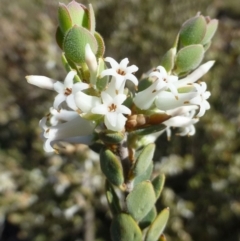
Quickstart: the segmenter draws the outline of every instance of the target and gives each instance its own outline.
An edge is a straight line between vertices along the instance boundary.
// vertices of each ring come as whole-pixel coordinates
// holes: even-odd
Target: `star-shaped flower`
[[[169,75],[163,66],[158,66],[157,69],[157,71],[153,71],[149,76],[151,77],[153,76],[158,77],[156,78],[160,81],[161,87],[161,88],[166,90],[169,89],[173,95],[174,95],[177,100],[178,98],[178,91],[175,85],[175,84],[178,80],[178,77],[173,75]]]
[[[121,94],[119,94],[114,97],[113,97],[106,92],[102,92],[101,94],[102,104],[99,105],[94,107],[91,111],[92,113],[97,114],[104,115],[104,122],[108,130],[119,131],[123,130],[127,119],[123,114],[131,114],[131,110],[127,107],[121,104],[125,101],[127,95]]]
[[[138,84],[138,79],[132,74],[138,70],[138,68],[136,65],[132,65],[128,67],[127,66],[129,62],[128,58],[124,58],[120,63],[120,64],[116,62],[117,61],[110,57],[106,57],[105,60],[105,61],[110,63],[111,67],[110,69],[103,70],[100,76],[101,78],[107,75],[108,75],[112,76],[116,78],[115,86],[116,90],[118,90],[122,87],[123,88],[127,79],[133,82],[136,87]]]
[[[59,105],[63,102],[66,101],[67,105],[72,109],[76,111],[77,107],[74,100],[73,93],[73,88],[75,92],[86,89],[90,86],[89,85],[85,83],[78,83],[74,84],[73,79],[76,74],[76,70],[75,72],[74,70],[69,72],[64,81],[64,83],[62,83],[58,81],[55,83],[54,84],[54,90],[59,93],[58,94],[55,98],[53,105],[53,106],[55,109],[59,109]]]
[[[207,84],[204,82],[199,83],[201,84],[194,83],[193,85],[196,89],[198,95],[190,100],[189,103],[192,104],[199,105],[199,111],[196,117],[200,117],[204,115],[206,110],[210,109],[210,105],[208,101],[206,100],[210,97],[211,93],[208,91],[206,91],[207,87]]]

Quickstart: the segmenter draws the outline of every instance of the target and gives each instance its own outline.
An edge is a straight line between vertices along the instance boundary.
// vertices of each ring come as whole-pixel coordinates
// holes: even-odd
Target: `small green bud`
[[[142,220],[153,207],[156,201],[155,194],[153,187],[150,181],[143,181],[137,185],[133,188],[132,192],[130,192],[126,199],[126,202],[128,211],[133,218],[137,221],[138,221]]]
[[[96,40],[92,34],[86,29],[82,27],[75,25],[66,33],[63,44],[63,49],[65,52],[66,57],[78,64],[82,64],[85,63],[85,48],[87,44],[89,44],[94,54],[96,54],[97,50],[97,44]]]
[[[200,15],[198,15],[188,20],[183,24],[181,29],[179,38],[180,42],[183,46],[186,46],[194,44],[200,44],[203,39],[205,35],[207,27],[207,25],[206,21],[204,17]]]
[[[113,185],[120,186],[124,183],[123,169],[119,159],[118,158],[115,154],[108,149],[104,148],[100,153],[100,164],[102,172],[104,173],[109,182],[113,184]]]
[[[71,18],[72,24],[72,26],[77,25],[81,27],[83,27],[89,29],[88,26],[89,26],[88,9],[82,4],[80,4],[73,0],[74,1],[70,2],[67,6],[67,9]]]
[[[111,225],[110,230],[112,241],[138,241],[142,240],[142,233],[136,222],[134,220],[130,215],[123,213],[120,214],[114,217]]]
[[[154,221],[150,226],[147,232],[146,236],[145,241],[155,241],[159,240],[159,238],[163,231],[167,223],[169,216],[169,208],[166,208],[160,212]]]
[[[183,48],[177,53],[175,65],[176,65],[176,69],[175,71],[177,74],[184,73],[188,72],[198,67],[202,60],[204,56],[204,49],[202,45],[198,44],[196,45],[191,45]]]

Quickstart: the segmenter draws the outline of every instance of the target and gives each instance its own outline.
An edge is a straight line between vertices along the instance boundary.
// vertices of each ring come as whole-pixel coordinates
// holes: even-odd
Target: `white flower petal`
[[[27,81],[28,83],[44,89],[54,90],[53,89],[55,88],[53,87],[55,82],[57,81],[44,76],[32,75],[29,76],[26,76]]]
[[[115,96],[113,100],[113,103],[117,105],[120,105],[126,100],[127,96],[123,94],[119,94]]]
[[[108,75],[116,77],[118,76],[117,72],[113,69],[105,69],[107,70],[103,70],[100,75],[100,78],[104,78],[103,77]]]
[[[131,74],[126,74],[125,79],[128,80],[129,80],[134,83],[135,86],[139,85],[138,84],[138,80],[135,75]]]
[[[71,108],[73,110],[77,110],[77,107],[75,103],[74,96],[73,94],[70,95],[66,97],[66,102],[69,108]]]
[[[193,83],[200,79],[202,76],[206,74],[213,65],[216,62],[214,61],[209,61],[204,64],[200,65],[199,67],[186,77],[182,79],[181,79],[176,83],[176,87],[180,87],[188,84]]]
[[[135,65],[130,65],[132,66],[127,67],[127,73],[133,73],[137,72],[139,68]]]
[[[107,62],[109,62],[112,68],[116,70],[118,69],[119,65],[117,62],[117,61],[110,57],[106,57],[104,60]]]
[[[75,83],[72,88],[72,90],[73,94],[78,93],[76,92],[81,91],[89,88],[90,87],[89,84],[80,82],[76,83]]]
[[[102,100],[104,104],[105,105],[109,106],[110,105],[113,103],[113,98],[106,92],[102,92],[101,95]]]
[[[82,111],[85,113],[87,113],[91,112],[91,109],[96,106],[101,104],[100,98],[93,96],[88,95],[80,91],[74,95],[74,99],[77,107]]]
[[[117,108],[116,112],[130,115],[131,114],[131,110],[127,107],[123,105],[119,105]]]
[[[168,110],[176,108],[182,106],[187,102],[196,96],[198,94],[195,92],[183,93],[179,93],[178,95],[178,99],[175,98],[171,92],[165,91],[161,91],[158,95],[155,101],[155,103],[158,109],[163,110]]]
[[[54,90],[58,93],[62,93],[63,94],[65,90],[64,84],[58,81],[55,83],[54,84]]]
[[[53,106],[55,109],[59,109],[60,104],[66,100],[66,96],[63,94],[59,94],[55,97],[54,101]]]
[[[119,65],[119,69],[124,70],[126,69],[129,62],[128,58],[124,58],[123,61],[122,59]]]
[[[110,112],[105,115],[105,119],[106,119],[108,123],[111,123],[109,124],[113,127],[116,127],[117,123],[117,118],[118,116],[116,112]]]
[[[76,74],[76,72],[77,71],[73,70],[69,72],[66,77],[64,81],[64,87],[67,88],[72,88],[73,84],[73,79]]]
[[[94,107],[91,111],[92,113],[97,114],[104,115],[108,113],[108,107],[106,105],[102,104],[99,105]]]

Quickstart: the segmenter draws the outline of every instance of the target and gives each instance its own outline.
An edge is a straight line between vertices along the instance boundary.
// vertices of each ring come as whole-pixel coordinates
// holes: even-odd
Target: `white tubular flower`
[[[63,102],[66,101],[67,105],[72,109],[75,110],[77,109],[72,92],[73,92],[73,88],[75,88],[75,92],[86,89],[90,86],[89,85],[85,83],[78,83],[74,84],[73,79],[76,74],[76,71],[73,70],[69,72],[64,81],[64,83],[62,83],[58,81],[54,84],[54,90],[59,93],[58,94],[55,98],[53,105],[53,106],[55,109],[59,109],[59,105]]]
[[[150,74],[149,77],[155,76],[160,81],[162,88],[166,90],[169,89],[171,93],[175,96],[176,99],[178,99],[178,91],[175,85],[175,84],[178,80],[178,77],[173,75],[168,75],[168,74],[163,66],[158,66],[157,69],[159,71],[155,71]]]
[[[97,84],[96,83],[97,70],[98,66],[97,60],[95,54],[93,53],[91,48],[89,44],[87,44],[85,48],[85,60],[87,65],[90,72],[90,83],[93,85]]]
[[[136,94],[133,101],[138,108],[144,110],[149,109],[152,105],[156,97],[163,88],[161,81],[162,80],[157,79],[157,80],[153,82],[153,84],[149,86],[149,87],[142,91]]]
[[[50,114],[48,114],[52,116],[49,116],[50,122],[52,126],[57,125],[59,123],[60,123],[72,120],[73,119],[78,116],[78,113],[74,111],[66,110],[62,109],[58,111],[52,107],[50,109]]]
[[[158,94],[156,99],[155,102],[156,105],[159,110],[163,110],[164,111],[177,108],[183,106],[187,103],[189,103],[190,100],[198,95],[195,91],[192,90],[186,93],[179,93],[178,95],[178,99],[175,98],[170,92],[166,91],[162,91]],[[191,86],[188,88],[193,89]]]
[[[28,83],[36,86],[40,88],[52,90],[54,89],[54,83],[57,81],[50,78],[43,76],[33,75],[29,75],[31,76],[26,76],[27,81]]]
[[[112,76],[116,78],[116,83],[115,87],[117,91],[118,90],[123,86],[125,85],[126,80],[129,80],[133,82],[136,87],[138,84],[138,79],[132,74],[138,70],[138,68],[136,65],[132,65],[128,67],[127,66],[129,62],[128,58],[123,59],[119,65],[113,58],[109,57],[107,57],[106,56],[105,61],[110,63],[111,67],[110,69],[103,70],[100,76],[101,78],[107,75],[108,75]]]
[[[74,99],[77,107],[79,108],[81,112],[86,113],[86,114],[91,113],[92,108],[94,108],[96,106],[101,104],[101,99],[95,96],[91,96],[86,94],[81,91],[78,91],[78,92],[74,94]]]
[[[84,119],[79,116],[76,117],[67,122],[58,124],[54,126],[47,126],[46,124],[47,118],[45,117],[41,120],[39,124],[43,131],[42,136],[45,141],[44,146],[44,150],[47,152],[52,152],[56,149],[53,148],[54,144],[55,144],[62,141],[66,142],[75,143],[80,143],[88,145],[90,144],[93,138],[93,132],[95,127],[94,123]]]
[[[195,82],[198,80],[209,71],[212,66],[214,65],[215,61],[209,61],[204,64],[201,65],[195,70],[190,74],[184,78],[179,80],[179,81],[175,83],[175,86],[178,88],[182,86],[183,86],[194,83]]]
[[[131,110],[127,107],[121,104],[125,101],[127,95],[121,94],[119,94],[114,97],[113,97],[106,92],[102,92],[101,94],[102,102],[103,104],[97,106],[92,109],[92,113],[97,114],[104,115],[104,122],[108,130],[119,131],[123,130],[127,119],[123,114],[131,114]]]
[[[190,100],[189,103],[192,104],[199,105],[199,111],[196,117],[200,117],[204,115],[206,110],[210,109],[210,105],[208,101],[206,100],[210,97],[211,93],[208,91],[206,91],[207,87],[207,84],[204,82],[202,82],[199,84],[194,83],[193,85],[196,89],[198,95]]]
[[[190,126],[191,126],[197,122],[198,122],[198,119],[192,119],[192,117],[188,116],[175,116],[164,122],[162,123],[167,126],[166,130],[168,139],[169,141],[171,137],[171,127],[186,128]]]

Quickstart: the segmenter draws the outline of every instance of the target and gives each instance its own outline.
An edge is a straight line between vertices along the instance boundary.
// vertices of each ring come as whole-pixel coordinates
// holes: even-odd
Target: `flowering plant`
[[[106,195],[113,217],[110,232],[113,241],[120,241],[124,240],[135,241],[143,240],[150,241],[165,240],[163,232],[169,216],[169,209],[165,208],[158,215],[154,204],[160,195],[164,185],[165,178],[162,173],[152,179],[153,164],[152,160],[155,148],[154,142],[159,135],[166,132],[169,140],[171,136],[171,128],[179,128],[179,135],[194,135],[195,131],[194,126],[210,107],[208,100],[210,93],[205,82],[200,82],[201,77],[208,72],[215,62],[209,61],[201,65],[205,53],[218,26],[218,21],[198,14],[184,23],[181,28],[172,47],[165,55],[160,64],[138,79],[135,73],[140,69],[135,65],[129,65],[129,61],[126,57],[119,63],[111,57],[104,58],[105,47],[103,38],[95,30],[95,19],[93,9],[91,5],[87,7],[74,1],[66,5],[59,3],[58,18],[59,24],[56,35],[57,43],[63,51],[62,57],[63,63],[68,73],[63,83],[43,76],[26,76],[28,82],[39,87],[56,91],[57,93],[49,114],[40,121],[44,143],[44,150],[48,152],[59,151],[60,143],[82,143],[93,147],[97,144],[101,146],[100,157],[101,170],[106,177]],[[122,194],[117,194],[116,189],[120,190]]]

